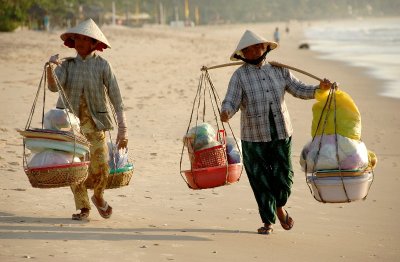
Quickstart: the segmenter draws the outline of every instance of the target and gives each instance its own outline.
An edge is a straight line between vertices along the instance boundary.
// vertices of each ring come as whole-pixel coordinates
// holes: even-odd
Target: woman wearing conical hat
[[[267,53],[279,46],[276,42],[269,41],[248,30],[243,35],[236,49],[231,56],[231,60],[241,60],[246,62],[234,72],[230,80],[225,98],[222,103],[220,121],[227,122],[240,108],[241,112],[241,137],[244,165],[251,186],[258,205],[260,216],[264,225],[257,230],[259,234],[270,234],[273,230],[273,226],[277,217],[282,227],[286,230],[290,230],[295,222],[284,208],[290,195],[293,181],[293,171],[291,161],[291,137],[293,132],[287,107],[284,98],[286,92],[298,98],[305,99],[314,99],[316,89],[330,89],[331,83],[326,79],[317,86],[304,84],[295,77],[289,70],[279,67],[274,67],[264,61]]]
[[[106,140],[105,131],[113,129],[112,116],[107,108],[107,99],[111,102],[116,114],[118,125],[117,148],[126,148],[128,143],[127,128],[123,102],[117,81],[111,66],[107,61],[95,52],[111,48],[105,36],[91,18],[64,32],[61,37],[65,45],[76,50],[77,54],[75,58],[69,58],[61,62],[56,54],[50,58],[51,65],[56,65],[54,71],[58,80],[65,92],[74,113],[78,115],[81,125],[81,130],[90,143],[90,177],[93,181],[94,187],[94,193],[91,199],[103,218],[109,218],[112,213],[112,209],[104,199],[104,191],[107,184],[107,179],[109,172],[108,158],[109,152]],[[85,183],[71,186],[74,196],[76,208],[80,213],[71,215],[73,220],[81,220],[88,217],[91,208]],[[56,93],[57,87],[52,71],[48,67],[48,81],[50,90]],[[57,104],[57,108],[65,108],[60,98]]]

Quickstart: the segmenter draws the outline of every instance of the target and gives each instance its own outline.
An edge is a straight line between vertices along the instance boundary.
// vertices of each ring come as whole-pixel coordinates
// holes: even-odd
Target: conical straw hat
[[[269,41],[258,35],[247,29],[241,38],[236,49],[233,53],[230,58],[230,60],[234,61],[239,60],[233,56],[235,56],[235,54],[243,56],[241,50],[252,45],[263,43],[270,46],[271,50],[275,49],[279,45],[275,42],[271,41]]]
[[[73,36],[73,34],[78,34],[87,36],[99,41],[103,43],[108,47],[111,48],[111,47],[108,41],[102,32],[96,24],[90,17],[88,20],[82,22],[76,26],[68,30],[60,36],[63,41],[65,41]]]

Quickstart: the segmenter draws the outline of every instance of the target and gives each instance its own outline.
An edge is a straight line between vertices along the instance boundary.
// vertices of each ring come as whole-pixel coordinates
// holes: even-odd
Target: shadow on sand
[[[63,218],[20,217],[8,213],[0,212],[0,239],[26,239],[49,240],[97,240],[112,241],[135,240],[186,241],[211,241],[211,239],[201,236],[195,236],[195,233],[210,234],[234,234],[245,233],[254,234],[254,232],[249,232],[230,230],[213,229],[179,228],[159,228],[155,227],[147,228],[133,228],[87,227],[89,221],[72,221],[71,219]],[[85,227],[80,226],[84,223]]]

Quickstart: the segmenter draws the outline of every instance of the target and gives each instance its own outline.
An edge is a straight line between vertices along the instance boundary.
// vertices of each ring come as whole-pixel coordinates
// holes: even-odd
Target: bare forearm
[[[53,92],[57,92],[57,87],[56,82],[51,65],[49,65],[46,70],[47,70],[47,75],[48,89]]]
[[[57,82],[53,73],[54,72],[53,67],[53,65],[59,66],[61,63],[59,59],[59,55],[57,54],[55,55],[54,55],[49,58],[49,62],[47,64],[47,76],[48,86],[49,90],[53,92],[57,92],[58,90],[57,86]]]

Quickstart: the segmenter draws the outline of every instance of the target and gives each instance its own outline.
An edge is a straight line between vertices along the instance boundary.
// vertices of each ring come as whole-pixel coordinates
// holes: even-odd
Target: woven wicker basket
[[[80,162],[78,163],[73,163],[64,165],[44,167],[34,168],[28,168],[24,170],[32,186],[36,188],[55,188],[73,185],[83,182],[87,178],[89,162]]]
[[[222,166],[226,165],[226,155],[225,146],[223,145],[219,145],[213,147],[196,151],[194,151],[194,155],[190,158],[192,158],[192,168],[195,169],[211,167]]]
[[[132,178],[134,169],[132,164],[129,164],[123,168],[118,169],[115,171],[116,170],[111,170],[109,175],[108,176],[106,189],[113,189],[118,188],[129,185],[131,178]],[[94,185],[93,180],[90,175],[89,175],[86,181],[85,182],[86,188],[90,189],[94,189]]]

